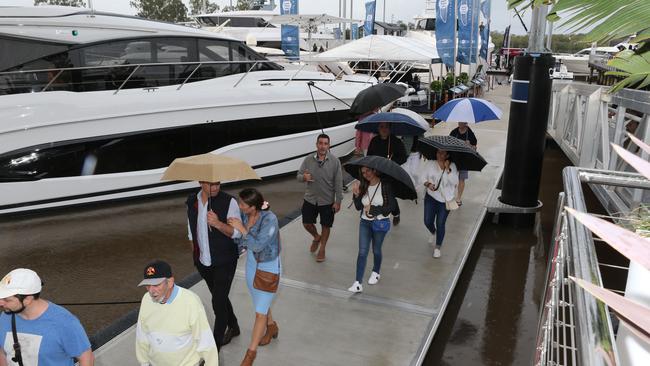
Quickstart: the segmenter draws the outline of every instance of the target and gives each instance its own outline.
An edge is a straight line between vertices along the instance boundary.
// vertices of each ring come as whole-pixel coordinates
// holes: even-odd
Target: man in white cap
[[[157,260],[144,267],[144,278],[138,286],[146,286],[147,293],[143,296],[137,323],[136,334],[136,356],[141,365],[170,366],[195,366],[199,365],[218,366],[218,350],[202,303],[199,297],[191,291],[175,285],[170,265],[163,261]]]
[[[19,268],[13,270],[0,281],[0,306],[5,311],[0,316],[0,366],[11,365],[66,365],[73,366],[76,358],[81,366],[93,366],[94,358],[88,338],[78,319],[66,309],[39,297],[43,285],[38,275],[30,269]]]

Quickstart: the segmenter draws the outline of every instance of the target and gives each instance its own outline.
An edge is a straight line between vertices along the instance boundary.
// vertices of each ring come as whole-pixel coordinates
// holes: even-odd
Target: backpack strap
[[[23,362],[22,358],[21,349],[18,339],[16,327],[16,319],[15,321],[16,314],[12,314],[11,324],[12,328],[12,334],[14,343],[13,345],[14,353],[14,357],[11,358],[12,361],[18,363],[19,366],[23,366]]]

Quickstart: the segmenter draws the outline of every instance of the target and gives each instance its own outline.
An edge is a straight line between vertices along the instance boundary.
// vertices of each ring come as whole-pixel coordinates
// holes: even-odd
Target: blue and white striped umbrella
[[[484,121],[495,120],[499,120],[502,115],[502,111],[495,105],[485,100],[477,98],[458,98],[448,102],[433,113],[433,118],[448,122],[464,122],[472,124]]]

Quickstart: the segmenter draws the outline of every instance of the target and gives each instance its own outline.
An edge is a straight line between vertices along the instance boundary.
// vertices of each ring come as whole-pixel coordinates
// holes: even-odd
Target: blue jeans
[[[424,224],[432,235],[436,234],[436,246],[441,246],[443,242],[445,234],[445,225],[449,212],[446,208],[446,204],[444,202],[440,202],[431,197],[429,194],[425,194],[424,205]]]
[[[373,232],[372,227],[372,221],[360,219],[359,232],[359,251],[357,259],[356,281],[362,283],[364,273],[367,259],[371,243],[372,241],[373,257],[374,257],[373,264],[373,271],[379,274],[382,260],[382,254],[381,249],[385,236],[388,232]]]

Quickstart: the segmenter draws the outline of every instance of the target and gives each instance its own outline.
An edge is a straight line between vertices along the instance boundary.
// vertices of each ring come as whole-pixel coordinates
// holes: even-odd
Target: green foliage
[[[650,1],[646,0],[508,0],[509,7],[521,7],[538,6],[542,4],[554,5],[548,16],[549,19],[572,31],[579,31],[594,27],[587,35],[586,40],[601,42],[637,34],[635,41],[640,43],[637,51],[627,51],[621,52],[607,64],[614,67],[618,70],[606,74],[626,78],[612,88],[611,92],[615,92],[625,87],[645,88],[650,85],[650,30],[648,26],[650,22]],[[568,14],[563,20],[558,14]]]
[[[447,90],[455,86],[454,81],[455,80],[454,77],[453,73],[448,73],[444,79],[443,80],[443,89],[446,90]]]
[[[64,6],[79,7],[86,7],[86,3],[82,0],[34,0],[34,5],[36,6],[41,4],[54,5]]]
[[[469,81],[469,77],[468,73],[464,72],[461,72],[458,77],[457,80],[457,84],[467,84]]]
[[[443,82],[442,82],[438,80],[435,80],[431,82],[430,86],[430,90],[433,92],[437,93],[441,93],[443,89]]]
[[[237,0],[237,4],[234,6],[225,6],[223,9],[224,12],[230,11],[247,10],[252,10],[254,5],[256,4],[256,0]]]
[[[171,22],[181,22],[187,20],[187,9],[181,0],[130,0],[130,6],[135,8],[138,12],[136,15],[140,17],[155,20]]]
[[[193,15],[209,13],[213,13],[219,10],[218,4],[211,2],[207,0],[190,0],[190,14]]]
[[[586,48],[590,47],[591,43],[586,40],[586,34],[554,34],[552,37],[552,51],[556,53],[568,53],[572,54]],[[528,44],[528,35],[511,35],[511,48],[527,48]],[[495,45],[495,52],[499,51],[503,42],[504,34],[500,32],[491,32],[492,41]]]

